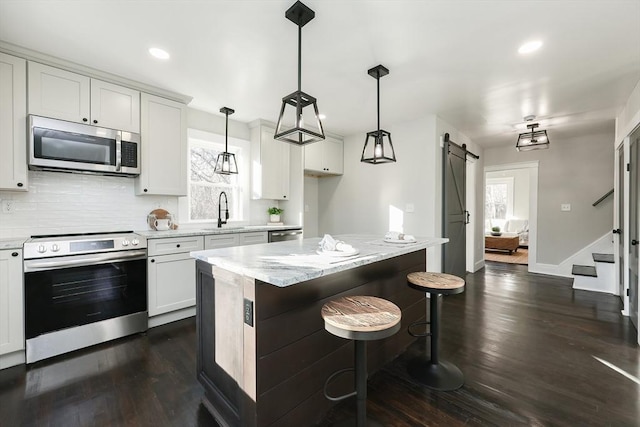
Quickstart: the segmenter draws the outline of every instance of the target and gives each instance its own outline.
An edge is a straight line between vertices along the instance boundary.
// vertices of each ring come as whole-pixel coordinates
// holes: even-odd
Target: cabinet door
[[[0,251],[0,355],[24,349],[24,342],[25,342],[23,321],[24,317],[23,306],[24,299],[23,294],[22,250],[18,249],[16,250],[4,250]]]
[[[308,144],[304,146],[304,169],[310,171],[323,172],[323,141],[319,142]]]
[[[251,232],[249,233],[239,233],[239,245],[243,246],[244,245],[250,245],[264,243],[268,243],[268,232]]]
[[[332,138],[327,138],[323,143],[323,167],[327,173],[342,175],[343,173],[343,141]]]
[[[89,77],[33,62],[28,62],[28,113],[37,115],[82,123],[89,123],[90,93],[90,81]]]
[[[136,179],[136,194],[185,196],[187,192],[187,145],[186,106],[177,102],[142,93],[141,99],[141,174]]]
[[[28,191],[27,175],[27,161],[26,156],[27,152],[26,119],[27,109],[26,94],[26,60],[0,53],[0,154],[0,190],[7,190]]]
[[[148,286],[149,316],[153,316],[185,308],[194,306],[196,289],[195,278],[195,259],[191,258],[187,252],[178,254],[158,256],[148,258]]]
[[[204,246],[205,250],[212,249],[231,247],[239,245],[239,239],[238,234],[218,234],[214,235],[204,235]]]
[[[104,127],[136,133],[140,133],[140,92],[135,90],[116,85],[98,80],[91,79],[91,124],[98,126]]]
[[[262,177],[262,199],[287,200],[289,195],[289,182],[290,174],[289,170],[290,156],[290,144],[280,141],[274,139],[275,130],[263,128],[261,132],[261,145],[260,149]]]

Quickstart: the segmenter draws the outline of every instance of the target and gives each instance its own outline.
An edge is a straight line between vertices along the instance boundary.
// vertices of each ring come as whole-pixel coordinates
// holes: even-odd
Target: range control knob
[[[125,247],[129,245],[130,241],[129,243],[129,240],[125,239],[122,242],[122,246],[126,246]]]
[[[37,250],[39,253],[44,253],[48,250],[47,249],[43,244],[39,244],[41,245],[38,245]]]
[[[136,238],[135,238],[131,240],[131,244],[134,246],[137,246],[139,244],[139,240]]]
[[[53,244],[51,248],[52,251],[54,252],[58,252],[60,250],[60,246],[57,244]]]

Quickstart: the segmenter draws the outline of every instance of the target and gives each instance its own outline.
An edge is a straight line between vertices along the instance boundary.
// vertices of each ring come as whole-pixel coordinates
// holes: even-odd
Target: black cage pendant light
[[[316,17],[315,12],[299,1],[298,1],[286,11],[285,17],[298,26],[298,90],[283,98],[275,133],[275,139],[299,145],[303,145],[325,139],[323,128],[319,115],[316,98],[303,92],[301,88],[301,57],[302,27]]]
[[[214,170],[214,173],[223,174],[223,175],[238,174],[238,170],[235,155],[228,151],[228,119],[229,115],[235,112],[232,108],[224,107],[220,109],[220,112],[225,114],[226,119],[225,134],[225,151],[219,154],[217,158]]]
[[[540,125],[536,123],[527,124],[527,128],[531,131],[519,134],[516,146],[517,151],[526,151],[549,148],[549,141],[546,130],[534,130]],[[530,122],[535,119],[535,116],[528,116],[523,119]]]
[[[361,162],[376,164],[396,162],[395,152],[392,143],[391,134],[387,131],[380,129],[380,78],[390,73],[389,70],[381,64],[368,70],[368,74],[377,80],[377,130],[369,132],[367,134],[361,158]]]

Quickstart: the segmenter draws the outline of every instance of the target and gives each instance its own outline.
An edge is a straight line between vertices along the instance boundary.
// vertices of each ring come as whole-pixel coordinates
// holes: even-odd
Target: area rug
[[[488,261],[517,264],[528,265],[528,248],[517,248],[519,249],[511,254],[507,252],[489,250],[485,250],[485,260]]]

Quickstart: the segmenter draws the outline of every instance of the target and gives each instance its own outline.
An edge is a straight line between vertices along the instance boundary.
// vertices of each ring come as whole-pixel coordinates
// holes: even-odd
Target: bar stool
[[[426,355],[410,360],[407,368],[410,375],[423,384],[432,389],[442,391],[452,391],[461,387],[464,383],[464,377],[460,369],[450,362],[439,360],[439,342],[439,320],[438,299],[439,295],[450,295],[462,293],[466,282],[461,278],[450,274],[425,272],[414,272],[407,275],[408,285],[417,290],[430,294],[430,315],[429,322],[417,322],[409,326],[409,333],[414,336],[431,336],[431,358],[427,360]],[[430,332],[426,334],[413,334],[410,329],[417,324],[430,324]]]
[[[324,386],[324,396],[331,401],[339,401],[356,395],[357,407],[356,423],[349,419],[344,425],[354,425],[358,427],[373,426],[382,426],[374,420],[367,419],[366,412],[367,388],[367,366],[366,341],[381,339],[394,335],[400,328],[401,311],[396,305],[389,301],[374,296],[345,296],[330,301],[322,307],[321,314],[324,320],[325,328],[329,333],[339,337],[355,341],[354,368],[338,370],[328,377]],[[330,396],[327,392],[327,388],[331,380],[343,373],[355,370],[355,391],[338,397]]]

